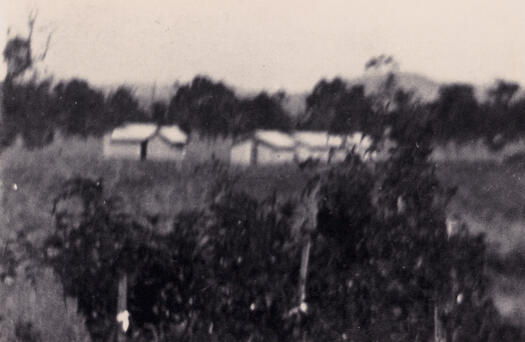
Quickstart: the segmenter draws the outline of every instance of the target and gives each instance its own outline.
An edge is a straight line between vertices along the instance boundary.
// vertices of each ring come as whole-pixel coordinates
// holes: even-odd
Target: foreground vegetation
[[[44,341],[71,340],[83,341],[87,338],[86,325],[91,331],[101,323],[90,315],[82,301],[64,301],[63,290],[71,297],[82,298],[78,287],[71,287],[72,274],[65,276],[57,270],[41,278],[42,248],[55,231],[52,199],[64,191],[65,181],[79,176],[97,189],[100,212],[106,212],[109,199],[119,197],[125,200],[120,212],[130,216],[139,226],[163,235],[163,239],[139,239],[150,255],[163,246],[162,240],[172,241],[170,245],[185,246],[183,250],[170,248],[161,255],[135,263],[135,270],[174,263],[171,268],[149,273],[137,272],[147,278],[163,274],[164,280],[179,279],[168,298],[156,300],[178,310],[167,320],[178,324],[164,325],[165,318],[156,313],[145,315],[136,310],[142,306],[151,307],[154,303],[140,303],[133,299],[159,290],[160,283],[149,288],[131,287],[130,310],[135,320],[132,330],[147,339],[152,334],[192,339],[215,337],[219,340],[258,338],[285,340],[317,337],[362,340],[375,336],[379,340],[420,340],[433,332],[433,307],[418,306],[432,301],[422,299],[405,301],[403,291],[391,289],[393,297],[383,298],[395,274],[402,285],[418,272],[405,274],[400,267],[409,260],[419,260],[417,255],[390,255],[388,265],[381,253],[387,253],[385,248],[410,233],[402,227],[418,208],[409,208],[409,216],[379,214],[378,209],[384,210],[393,204],[394,197],[371,199],[378,183],[399,167],[374,169],[356,162],[350,166],[337,168],[324,177],[325,171],[288,166],[277,168],[237,170],[217,165],[181,165],[153,162],[112,161],[101,159],[99,140],[57,140],[41,151],[29,151],[15,145],[3,153],[3,217],[2,242],[10,241],[17,269],[4,268],[2,294],[25,305],[13,305],[1,323],[2,333],[14,335],[16,326],[31,322],[33,329]],[[446,209],[451,213],[467,213],[491,225],[496,225],[495,214],[501,213],[501,222],[518,222],[521,218],[518,191],[515,198],[508,196],[508,188],[519,190],[521,166],[490,164],[449,164],[437,166],[437,176],[449,185],[461,185]],[[496,243],[512,231],[500,226],[499,235],[478,225],[472,229],[487,232],[489,249],[486,274],[471,260],[467,261],[474,278],[464,277],[463,296],[471,289],[479,292],[478,302],[468,303],[471,311],[482,315],[469,318],[457,312],[454,319],[463,319],[446,328],[452,333],[460,327],[467,336],[470,328],[477,330],[471,340],[490,340],[491,336],[509,334],[507,340],[517,340],[519,331],[507,327],[504,318],[494,320],[496,307],[492,306],[489,295],[503,302],[519,294],[514,284],[521,279],[514,269],[505,269],[500,266],[510,260],[519,265],[520,244],[514,244],[503,251]],[[320,217],[314,238],[307,290],[308,313],[299,313],[288,320],[281,315],[299,305],[297,288],[302,240],[297,217],[307,217],[300,208],[313,190],[317,173],[321,176],[325,197],[338,199],[334,202],[320,201],[320,208],[333,208]],[[220,300],[213,305],[197,304],[182,307],[177,298],[185,298],[210,286],[217,289],[218,284],[230,289],[219,297],[214,290],[201,298],[209,303]],[[350,238],[338,229],[361,212],[367,213],[351,233],[363,235]],[[445,207],[440,208],[431,227],[445,234]],[[364,289],[370,286],[370,279],[381,290],[360,304]],[[66,323],[52,334],[46,330],[57,315]],[[506,282],[489,282],[491,265]],[[424,270],[452,265],[441,260],[433,265],[430,258]],[[202,239],[202,234],[211,234],[206,248],[191,244]],[[31,297],[32,288],[24,276],[35,279],[39,295]],[[492,326],[479,330],[484,315],[489,315]],[[388,192],[405,191],[400,183],[394,182]],[[347,241],[368,241],[368,247],[357,247]],[[354,205],[359,206],[350,218],[343,213]],[[349,306],[338,306],[341,296],[346,296]],[[345,194],[360,194],[359,200],[344,198]],[[384,226],[392,227],[390,233],[375,231]],[[205,268],[189,270],[187,265],[201,265]],[[196,278],[190,274],[207,274],[206,279]],[[425,218],[414,216],[421,228]],[[114,290],[110,291],[110,304],[116,298]],[[183,270],[186,278],[180,280],[178,270]],[[500,177],[502,170],[514,177]],[[224,228],[226,235],[212,235]],[[379,241],[369,240],[372,236],[383,236]],[[376,260],[377,264],[368,265],[365,261]],[[417,281],[436,275],[422,275]],[[219,187],[218,181],[231,187]],[[109,314],[115,306],[108,304]],[[484,183],[474,182],[471,175]],[[391,321],[393,325],[375,322]],[[231,326],[236,321],[243,324]]]

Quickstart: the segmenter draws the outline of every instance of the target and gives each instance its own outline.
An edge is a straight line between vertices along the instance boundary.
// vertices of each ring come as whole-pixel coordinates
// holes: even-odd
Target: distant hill
[[[423,101],[430,101],[436,98],[441,84],[422,75],[414,73],[401,72],[397,74],[397,80],[400,87],[406,90],[414,91],[416,97],[420,98]],[[386,79],[387,75],[383,74],[367,74],[360,77],[353,79],[347,81],[351,84],[360,84],[364,85],[367,93],[371,93],[378,90],[381,85]]]

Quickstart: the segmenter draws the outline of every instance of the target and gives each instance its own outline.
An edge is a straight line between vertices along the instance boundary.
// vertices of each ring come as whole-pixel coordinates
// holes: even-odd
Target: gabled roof
[[[170,126],[163,126],[159,129],[158,133],[161,137],[167,141],[172,144],[183,144],[187,142],[187,136],[178,126],[174,125]]]
[[[340,147],[343,142],[343,137],[336,135],[331,135],[326,132],[302,131],[297,131],[294,135],[295,140],[298,144],[314,148],[321,148]]]
[[[135,123],[130,123],[117,128],[112,132],[111,137],[111,141],[136,142],[141,142],[147,140],[153,136],[157,132],[157,127],[155,124]]]
[[[289,135],[285,133],[279,131],[273,130],[257,130],[254,135],[255,139],[263,143],[271,146],[276,148],[291,149],[295,148],[295,140]]]

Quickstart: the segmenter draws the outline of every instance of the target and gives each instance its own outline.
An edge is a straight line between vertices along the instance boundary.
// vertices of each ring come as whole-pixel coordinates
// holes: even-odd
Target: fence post
[[[311,244],[311,240],[310,236],[308,236],[303,247],[301,261],[300,273],[299,286],[299,307],[305,301],[306,297],[306,286],[308,266],[310,253]]]
[[[436,303],[434,306],[434,341],[437,342],[446,342],[446,335],[440,317],[439,318],[438,306]]]
[[[318,200],[321,184],[320,180],[318,180],[314,187],[303,199],[303,212],[300,213],[305,217],[301,217],[302,223],[301,229],[303,234],[305,234],[301,258],[301,263],[299,283],[299,308],[302,308],[306,298],[306,287],[308,267],[312,242],[312,233],[316,230],[317,226]]]
[[[127,274],[125,273],[120,276],[118,286],[117,312],[117,315],[127,311]],[[126,338],[125,333],[127,329],[124,322],[118,322],[118,326],[117,339],[118,342],[125,342]],[[126,319],[127,321],[127,316]]]

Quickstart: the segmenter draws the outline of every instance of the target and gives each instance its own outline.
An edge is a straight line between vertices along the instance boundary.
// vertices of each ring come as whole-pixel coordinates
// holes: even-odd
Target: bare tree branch
[[[54,31],[49,33],[47,38],[44,50],[40,57],[38,59],[39,61],[43,61],[45,58],[49,49],[49,48]]]
[[[34,29],[34,27],[36,20],[38,16],[38,10],[32,10],[29,14],[28,22],[29,32],[27,40],[30,45],[32,37],[32,36]]]
[[[51,41],[54,30],[48,34],[43,52],[39,55],[35,56],[32,51],[32,40],[36,22],[38,17],[38,10],[32,10],[29,14],[27,23],[29,31],[26,38],[19,37],[15,37],[9,40],[5,47],[3,55],[5,60],[8,61],[8,71],[6,76],[6,80],[14,80],[32,67],[35,62],[39,62],[44,60],[51,44]]]

